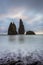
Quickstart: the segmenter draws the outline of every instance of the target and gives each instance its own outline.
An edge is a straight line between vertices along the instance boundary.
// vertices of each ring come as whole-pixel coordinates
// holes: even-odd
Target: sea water
[[[6,35],[5,36],[3,35],[3,36],[2,35],[0,36],[0,59],[5,57],[6,54],[9,57],[11,56],[8,53],[16,53],[17,54],[19,51],[22,55],[26,55],[28,53],[29,54],[29,53],[32,53],[34,51],[36,53],[34,54],[35,58],[38,58],[39,59],[38,57],[41,57],[40,59],[41,59],[42,62],[43,62],[43,35],[15,35],[13,36],[11,35],[10,37],[9,35]],[[37,53],[38,52],[40,54],[40,56]],[[0,62],[4,62],[2,60]],[[39,51],[40,51],[40,52]],[[7,54],[8,54],[8,55]],[[9,55],[9,56],[8,55]],[[38,56],[37,55],[38,55]]]
[[[3,52],[8,50],[12,52],[16,52],[17,50],[21,50],[26,52],[27,51],[42,50],[43,50],[43,35],[17,35],[13,36],[0,36],[0,52]]]

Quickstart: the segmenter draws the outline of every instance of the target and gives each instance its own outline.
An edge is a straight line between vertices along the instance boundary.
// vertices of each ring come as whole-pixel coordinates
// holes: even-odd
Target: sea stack
[[[32,31],[28,31],[27,30],[26,35],[34,35],[36,34]]]
[[[20,19],[19,27],[18,32],[18,34],[24,34],[25,32],[25,30],[22,19]]]
[[[15,24],[11,22],[8,29],[8,35],[16,35],[17,33],[16,29],[16,25]]]

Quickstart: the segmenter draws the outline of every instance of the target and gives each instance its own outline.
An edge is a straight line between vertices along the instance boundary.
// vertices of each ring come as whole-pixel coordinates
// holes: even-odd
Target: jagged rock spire
[[[8,29],[8,35],[16,35],[17,33],[16,29],[16,25],[15,24],[11,22]]]
[[[20,19],[19,27],[18,32],[20,34],[24,34],[25,30],[22,19]]]

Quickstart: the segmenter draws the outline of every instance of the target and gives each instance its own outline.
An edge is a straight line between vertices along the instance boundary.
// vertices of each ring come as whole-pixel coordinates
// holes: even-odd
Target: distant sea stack
[[[17,33],[16,26],[15,24],[11,22],[8,29],[8,35],[15,35],[20,34],[21,35],[25,34],[25,30],[24,25],[22,19],[20,19],[19,28],[18,27],[18,31]],[[27,30],[26,35],[35,35],[35,32],[33,31],[28,31]]]
[[[31,31],[27,31],[26,34],[27,35],[35,35],[35,32]]]
[[[18,34],[24,34],[25,32],[25,30],[22,19],[20,19],[19,27],[18,32]]]
[[[8,29],[8,35],[16,35],[17,33],[16,29],[16,25],[15,24],[11,22]]]

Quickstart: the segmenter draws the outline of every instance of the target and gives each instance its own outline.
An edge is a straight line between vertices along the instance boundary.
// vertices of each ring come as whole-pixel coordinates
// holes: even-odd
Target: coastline
[[[36,51],[30,53],[29,51],[27,54],[23,56],[24,55],[20,53],[22,52],[18,52],[18,54],[14,53],[15,52],[11,53],[13,52],[9,52],[6,54],[5,52],[2,56],[1,58],[0,56],[0,65],[2,64],[3,65],[20,65],[18,64],[23,65],[28,65],[26,64],[30,65],[43,65],[43,54],[42,56],[43,52],[42,53],[43,50],[39,51],[36,50]],[[40,53],[41,53],[41,54],[40,55]],[[36,64],[36,63],[37,63],[38,64]]]

